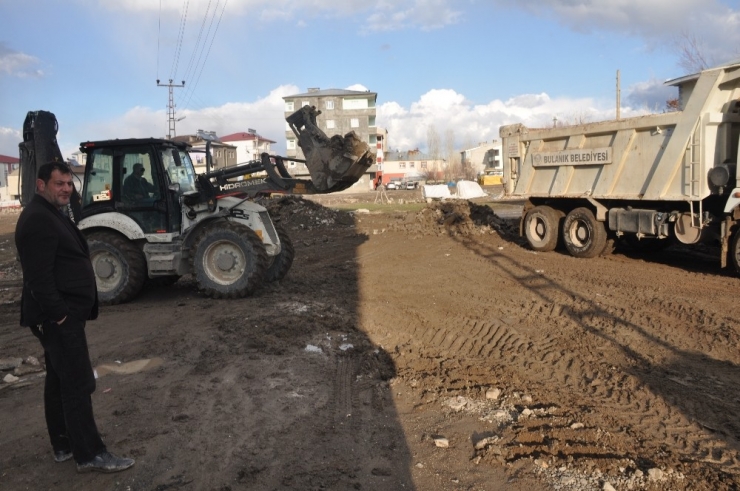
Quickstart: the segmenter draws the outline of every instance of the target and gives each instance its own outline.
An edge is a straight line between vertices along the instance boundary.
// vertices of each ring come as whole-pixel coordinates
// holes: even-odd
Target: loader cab
[[[82,196],[82,218],[103,213],[121,213],[134,220],[145,234],[176,233],[180,232],[182,221],[180,198],[182,194],[195,189],[195,177],[186,144],[177,144],[168,140],[150,139],[125,139],[82,143],[81,149],[86,155],[86,168]]]

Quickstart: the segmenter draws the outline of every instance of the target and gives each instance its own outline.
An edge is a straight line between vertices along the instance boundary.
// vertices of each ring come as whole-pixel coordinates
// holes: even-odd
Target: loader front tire
[[[199,290],[208,296],[214,298],[239,298],[251,295],[262,285],[267,271],[268,261],[265,248],[257,234],[245,225],[227,220],[219,220],[204,227],[194,241],[192,260],[192,268]]]
[[[137,245],[121,235],[109,232],[94,232],[87,237],[92,265],[96,278],[99,303],[111,305],[127,302],[140,293],[147,277],[147,267],[144,255]]]
[[[524,221],[524,232],[527,240],[533,250],[543,252],[553,251],[557,247],[558,241],[559,226],[562,215],[560,212],[548,206],[537,206],[527,212]]]
[[[603,222],[599,222],[588,208],[581,207],[573,210],[566,215],[563,225],[563,240],[566,248],[571,255],[578,258],[592,258],[601,254],[604,250],[607,244],[607,233]]]
[[[276,256],[274,258],[267,271],[265,279],[268,282],[279,281],[285,277],[292,265],[295,253],[291,239],[285,230],[279,224],[274,224],[276,230],[281,244],[281,252]]]

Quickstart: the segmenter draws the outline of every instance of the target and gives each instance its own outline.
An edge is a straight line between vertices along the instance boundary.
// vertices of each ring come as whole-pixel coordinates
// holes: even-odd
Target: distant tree
[[[427,129],[427,138],[428,154],[430,158],[434,161],[438,160],[440,156],[440,138],[438,133],[434,124],[430,124]]]
[[[679,56],[678,65],[685,70],[687,74],[697,73],[708,68],[715,63],[706,54],[706,48],[701,38],[690,32],[684,31],[675,38],[673,42],[673,47]]]
[[[666,112],[674,112],[679,110],[679,99],[677,98],[673,98],[666,101],[665,113]]]
[[[445,132],[445,150],[444,157],[447,162],[447,166],[445,170],[445,179],[449,180],[453,180],[460,177],[460,157],[455,151],[455,137],[454,130],[448,128]]]

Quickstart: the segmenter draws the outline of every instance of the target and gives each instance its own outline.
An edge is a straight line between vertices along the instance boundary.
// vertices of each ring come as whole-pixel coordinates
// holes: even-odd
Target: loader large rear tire
[[[573,210],[566,215],[563,225],[563,240],[566,248],[571,255],[578,258],[592,258],[601,254],[604,250],[607,244],[607,233],[603,222],[598,221],[590,210],[584,207],[580,207]]]
[[[199,289],[208,296],[214,298],[239,298],[251,295],[262,285],[267,270],[268,262],[266,251],[258,235],[245,225],[230,221],[220,220],[205,227],[196,238],[191,256],[194,275]]]
[[[285,230],[279,224],[274,224],[281,243],[281,251],[273,260],[267,271],[265,279],[268,282],[279,281],[285,277],[292,265],[295,253],[291,239]]]
[[[133,243],[121,235],[109,232],[94,232],[87,237],[92,265],[95,273],[99,300],[102,304],[113,305],[129,301],[139,294],[147,278],[146,260],[141,250]]]

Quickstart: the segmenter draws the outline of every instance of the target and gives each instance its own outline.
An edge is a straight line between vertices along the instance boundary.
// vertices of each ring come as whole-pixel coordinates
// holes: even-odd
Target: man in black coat
[[[109,453],[98,432],[93,415],[91,395],[95,389],[95,378],[89,355],[85,332],[85,322],[98,317],[98,302],[95,278],[85,238],[72,221],[60,209],[69,204],[73,186],[71,171],[65,163],[51,162],[39,167],[36,183],[36,194],[21,213],[16,227],[15,240],[23,271],[23,289],[21,303],[21,325],[30,327],[43,345],[46,369],[44,396],[46,422],[56,462],[62,462],[74,457],[78,472],[96,471],[115,472],[127,469],[135,463],[133,459],[121,458]]]

